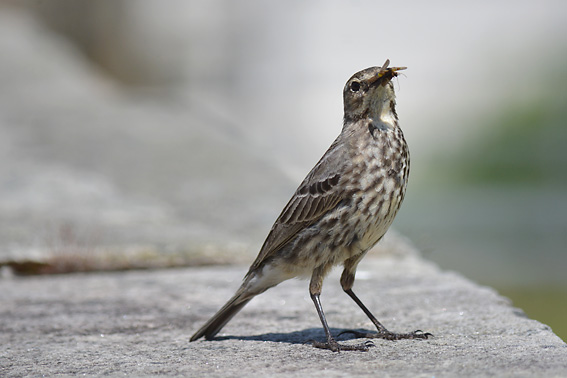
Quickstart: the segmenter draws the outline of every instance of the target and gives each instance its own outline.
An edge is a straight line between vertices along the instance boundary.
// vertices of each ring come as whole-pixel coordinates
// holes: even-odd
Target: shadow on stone
[[[233,340],[267,341],[274,342],[282,342],[292,344],[310,344],[313,340],[322,341],[326,339],[324,331],[322,328],[309,328],[305,330],[282,333],[269,333],[247,336],[222,336],[213,338],[212,341]],[[337,341],[343,341],[352,340],[358,338],[348,333],[345,333],[340,336],[336,336],[342,332],[352,330],[350,329],[331,328],[331,332]],[[357,331],[364,332],[372,332],[371,330],[357,329]]]

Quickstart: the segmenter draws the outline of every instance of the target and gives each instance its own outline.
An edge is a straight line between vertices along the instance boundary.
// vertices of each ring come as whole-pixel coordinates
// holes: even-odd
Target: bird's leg
[[[341,285],[346,294],[348,294],[363,311],[371,321],[377,327],[377,333],[369,333],[350,330],[341,332],[341,334],[346,333],[353,333],[356,337],[375,338],[380,338],[389,340],[412,339],[426,339],[433,334],[423,332],[419,330],[408,333],[395,333],[388,330],[382,325],[355,294],[352,290],[352,288],[354,281],[356,267],[360,258],[355,261],[350,261],[351,259],[345,261],[345,268],[341,276]]]
[[[320,319],[327,338],[326,342],[313,341],[313,346],[318,348],[327,349],[336,352],[343,350],[348,350],[367,351],[369,347],[369,344],[346,345],[338,343],[332,335],[327,322],[320,300],[320,296],[322,288],[322,283],[324,275],[328,269],[327,267],[318,267],[313,273],[309,287],[311,299],[312,299]]]
[[[426,339],[433,335],[430,333],[425,333],[419,330],[407,333],[395,333],[388,330],[382,325],[366,307],[354,293],[351,289],[344,290],[358,305],[377,328],[377,333],[369,333],[350,330],[341,332],[341,334],[346,333],[351,333],[358,337],[373,338],[380,338],[390,340],[413,339]]]

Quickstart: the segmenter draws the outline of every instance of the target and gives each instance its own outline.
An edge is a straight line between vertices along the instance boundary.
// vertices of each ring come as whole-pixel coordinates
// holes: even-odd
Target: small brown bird
[[[310,277],[309,291],[326,334],[326,342],[313,342],[314,346],[333,350],[368,350],[368,344],[346,345],[338,343],[330,332],[320,301],[323,279],[333,266],[341,264],[345,267],[340,280],[343,289],[360,307],[377,328],[377,333],[370,334],[348,331],[359,337],[398,339],[425,339],[431,334],[418,331],[400,334],[390,332],[379,322],[352,291],[357,266],[368,250],[380,240],[389,228],[404,198],[409,172],[409,152],[395,110],[395,95],[392,80],[404,67],[389,67],[389,60],[381,67],[372,67],[354,74],[344,86],[344,119],[342,131],[324,155],[302,182],[275,222],[257,257],[234,296],[200,329],[191,337],[192,342],[204,336],[207,340],[213,338],[231,318],[254,297],[281,282],[297,276]]]

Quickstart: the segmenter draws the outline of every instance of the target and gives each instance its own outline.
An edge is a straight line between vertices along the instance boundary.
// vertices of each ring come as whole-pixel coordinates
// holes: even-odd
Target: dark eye
[[[361,86],[360,82],[356,81],[353,81],[350,86],[351,91],[354,92],[358,92],[360,90]]]

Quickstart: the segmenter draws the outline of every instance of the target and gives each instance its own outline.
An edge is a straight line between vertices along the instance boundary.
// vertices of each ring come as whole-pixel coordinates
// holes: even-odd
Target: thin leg
[[[412,339],[426,339],[433,334],[423,332],[419,330],[408,333],[394,333],[387,330],[375,317],[355,294],[352,289],[354,282],[356,268],[363,254],[345,261],[344,266],[344,270],[341,276],[340,282],[343,289],[354,301],[358,305],[377,328],[377,333],[365,333],[352,330],[340,332],[342,333],[351,333],[358,337],[375,338],[381,338],[389,340]]]
[[[348,350],[367,351],[370,345],[368,344],[344,345],[337,342],[332,335],[327,322],[320,300],[320,295],[322,287],[322,281],[327,269],[323,267],[315,269],[310,284],[310,296],[313,301],[325,332],[327,341],[323,342],[313,341],[313,346],[324,349],[330,349],[331,351],[338,352],[342,350]]]
[[[424,333],[419,330],[413,332],[407,333],[395,333],[387,330],[375,317],[366,307],[355,294],[352,289],[344,290],[358,305],[377,328],[377,333],[367,333],[350,330],[341,332],[341,334],[346,333],[351,333],[358,337],[375,338],[381,338],[389,340],[412,339],[426,339],[433,334],[429,333]]]

